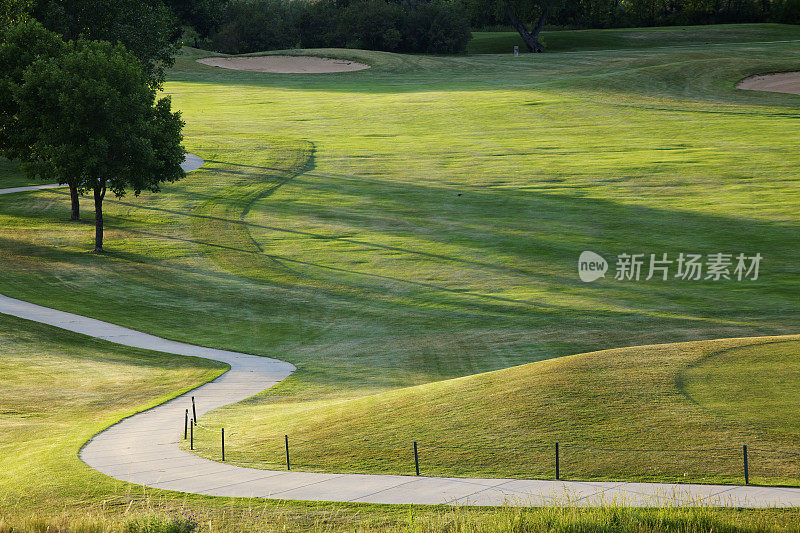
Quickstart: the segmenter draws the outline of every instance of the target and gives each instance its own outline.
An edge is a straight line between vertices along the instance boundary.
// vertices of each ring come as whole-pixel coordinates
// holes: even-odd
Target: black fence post
[[[194,425],[190,425],[190,450],[193,450],[193,429]]]
[[[286,461],[287,471],[290,470],[290,465],[289,446],[289,442],[288,435],[285,435],[285,443]]]
[[[417,441],[413,441],[414,456],[415,462],[415,467],[416,475],[419,476],[420,474],[419,465],[418,450],[418,446]]]
[[[184,434],[184,439],[185,441],[188,437],[188,409],[186,409],[185,411],[185,415]]]
[[[744,465],[745,485],[749,484],[749,476],[748,453],[748,449],[747,445],[743,445],[743,459]]]
[[[193,420],[193,424],[196,425],[197,423],[197,419],[195,403],[195,398],[193,395],[191,398],[192,402]]]
[[[225,459],[225,432],[224,428],[225,427],[221,428],[221,444],[222,460],[224,463]]]
[[[555,479],[558,480],[560,479],[560,461],[559,448],[559,444],[557,441],[555,444]]]

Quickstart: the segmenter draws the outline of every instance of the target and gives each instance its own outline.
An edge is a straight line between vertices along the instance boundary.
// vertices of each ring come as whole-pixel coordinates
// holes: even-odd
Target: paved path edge
[[[84,316],[65,312],[0,295],[0,312],[122,345],[187,356],[207,358],[227,363],[231,368],[217,378],[161,404],[123,419],[93,437],[79,450],[79,457],[92,468],[116,479],[149,487],[203,495],[264,498],[292,500],[404,504],[492,506],[499,505],[532,506],[562,505],[587,506],[621,505],[632,506],[800,507],[800,488],[751,486],[470,478],[443,478],[372,474],[334,474],[245,468],[208,460],[180,448],[182,422],[195,409],[198,417],[211,410],[246,399],[282,381],[296,369],[292,364],[275,359],[177,342]],[[202,426],[192,425],[191,429],[204,430]]]

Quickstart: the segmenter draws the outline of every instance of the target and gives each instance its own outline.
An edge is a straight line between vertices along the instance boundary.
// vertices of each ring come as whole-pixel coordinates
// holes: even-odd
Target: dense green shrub
[[[794,24],[800,24],[800,0],[624,0],[550,0],[547,27],[568,29],[663,26],[758,22],[778,22]],[[452,0],[462,3],[472,30],[511,31],[510,23],[500,1],[496,0]],[[538,12],[520,13],[521,18],[529,24],[538,16]],[[541,2],[528,2],[529,6],[541,5]]]
[[[402,35],[400,31],[404,16],[403,10],[399,5],[388,3],[383,0],[357,0],[339,12],[337,19],[337,26],[336,45],[352,48],[392,51],[398,51],[402,40]]]
[[[395,52],[454,53],[463,52],[470,37],[469,26],[466,14],[461,5],[443,1],[400,4],[383,0],[353,0],[346,2],[339,0],[235,0],[227,6],[225,21],[213,39],[213,47],[222,52],[234,54],[296,47],[311,48],[332,47],[355,48]]]
[[[223,18],[226,2],[222,0],[164,0],[165,4],[170,7],[181,24],[189,26],[194,29],[199,38],[205,38],[218,30]]]
[[[773,4],[773,18],[778,22],[793,24],[800,24],[800,0],[779,0]]]
[[[223,52],[236,54],[263,50],[287,48],[293,46],[297,43],[297,39],[290,16],[290,3],[284,0],[261,0],[257,2],[241,1],[231,2],[228,7],[224,23],[215,38],[215,46]]]
[[[407,12],[403,32],[403,47],[405,51],[416,51],[428,53],[457,53],[463,51],[471,37],[469,25],[466,13],[460,5],[440,2],[422,4],[414,10]]]

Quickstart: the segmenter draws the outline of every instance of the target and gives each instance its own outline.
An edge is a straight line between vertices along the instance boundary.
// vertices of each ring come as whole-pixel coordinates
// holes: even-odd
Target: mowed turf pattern
[[[538,509],[493,509],[360,505],[267,501],[205,497],[137,487],[111,479],[89,468],[78,459],[77,450],[93,433],[124,416],[157,403],[216,376],[225,368],[213,362],[128,348],[0,314],[0,367],[2,378],[0,424],[0,531],[113,531],[138,532],[187,530],[192,524],[211,531],[524,531],[576,531],[687,531],[791,531],[799,517],[797,509],[627,509],[618,503],[594,509],[562,507]]]
[[[570,356],[343,401],[304,402],[276,413],[257,402],[225,407],[206,416],[194,448],[204,457],[220,459],[219,426],[238,432],[226,444],[226,460],[235,464],[276,469],[284,462],[283,433],[289,433],[293,469],[415,474],[412,442],[417,440],[421,469],[423,475],[540,478],[555,477],[555,442],[560,442],[560,478],[744,484],[742,445],[749,444],[749,471],[751,483],[796,485],[800,481],[797,402],[800,367],[800,338],[769,337],[752,339],[731,339],[617,349]]]
[[[571,354],[615,347],[726,337],[788,334],[797,332],[797,153],[786,139],[797,137],[797,96],[736,91],[733,84],[749,74],[800,69],[796,43],[584,54],[548,54],[519,57],[430,57],[329,50],[318,53],[368,62],[373,68],[362,72],[308,76],[232,72],[196,64],[193,50],[180,59],[165,89],[187,122],[185,147],[207,160],[204,168],[156,195],[107,200],[108,255],[90,255],[91,224],[68,224],[68,197],[63,190],[11,195],[0,200],[1,293],[179,340],[276,357],[298,365],[297,374],[242,407],[258,409],[266,430],[293,414],[317,419],[325,402],[374,401],[383,394],[414,395],[401,389]],[[579,281],[576,258],[587,248],[613,259],[618,253],[761,253],[764,257],[758,281]],[[574,420],[576,445],[589,438],[593,417],[607,406],[591,401],[589,413]],[[572,475],[648,477],[647,466],[617,471],[584,466]],[[659,433],[656,426],[610,428],[648,440]],[[552,440],[563,417],[539,419],[543,440]],[[438,471],[468,473],[470,466],[448,459]],[[522,438],[510,425],[492,436],[499,442]],[[699,424],[691,438],[699,441],[707,427]],[[685,479],[699,481],[704,473],[691,470]],[[91,220],[90,201],[83,200],[85,220]],[[398,443],[412,435],[397,429]],[[377,471],[387,467],[377,462],[366,466]],[[473,470],[489,471],[481,459]]]

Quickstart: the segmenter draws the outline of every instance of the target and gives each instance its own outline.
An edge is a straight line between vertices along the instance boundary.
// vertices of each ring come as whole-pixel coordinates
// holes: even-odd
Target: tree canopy
[[[11,24],[17,23],[25,19],[32,6],[32,0],[0,0],[0,30],[1,30]]]
[[[297,47],[304,48],[355,48],[407,53],[463,53],[471,36],[465,12],[459,3],[445,0],[422,1],[390,0],[232,0],[226,8],[223,24],[210,42],[213,49],[232,54]]]
[[[227,2],[223,0],[165,0],[165,2],[173,11],[180,21],[194,28],[201,37],[205,38],[210,36],[219,26],[223,22],[223,18]]]
[[[463,3],[471,26],[473,30],[485,29],[496,30],[498,26],[512,25],[526,41],[531,41],[525,34],[532,36],[541,48],[537,30],[541,24],[547,24],[548,28],[608,28],[758,22],[780,22],[794,24],[800,23],[800,0],[683,0],[679,2],[666,0],[568,0],[455,0]]]
[[[30,20],[7,26],[0,30],[0,153],[11,159],[23,156],[28,146],[21,140],[17,120],[18,104],[13,96],[24,81],[24,73],[35,61],[60,55],[67,46],[58,35],[47,30],[36,21]]]
[[[163,83],[166,69],[174,64],[174,56],[180,45],[180,30],[177,19],[171,9],[160,0],[33,0],[31,14],[47,28],[64,36],[64,40],[74,40],[80,38],[120,43],[139,59],[151,85],[158,86]]]
[[[131,190],[137,195],[145,190],[158,192],[161,183],[174,181],[184,176],[181,166],[185,152],[182,142],[180,113],[172,112],[169,98],[156,99],[155,89],[149,85],[147,75],[133,55],[122,46],[98,41],[78,40],[60,55],[36,60],[24,73],[24,82],[14,95],[18,106],[19,126],[29,150],[20,167],[30,176],[58,180],[69,175],[80,191],[92,191],[94,195],[96,235],[95,251],[103,251],[103,226],[102,203],[108,189],[119,197]]]

